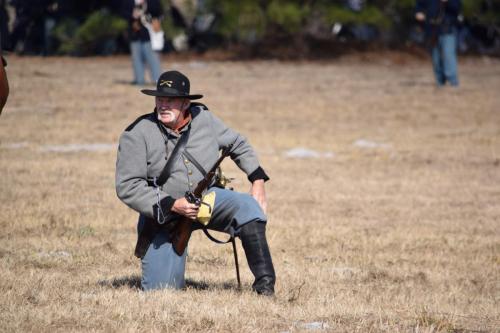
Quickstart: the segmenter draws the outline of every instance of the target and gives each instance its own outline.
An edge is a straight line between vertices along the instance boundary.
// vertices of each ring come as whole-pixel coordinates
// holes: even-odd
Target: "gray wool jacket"
[[[156,111],[143,115],[126,128],[120,137],[116,165],[116,188],[117,196],[128,206],[146,217],[158,219],[158,205],[164,216],[168,218],[175,200],[184,196],[186,191],[192,190],[203,177],[202,173],[195,166],[185,155],[177,154],[167,181],[160,188],[158,201],[158,192],[152,183],[154,178],[160,176],[180,136],[190,127],[189,139],[186,144],[185,148],[190,154],[207,171],[214,165],[219,156],[219,150],[233,143],[230,157],[247,176],[250,182],[260,179],[269,180],[268,176],[260,166],[255,152],[245,137],[228,127],[201,104],[193,103],[190,109],[192,117],[190,124],[184,127],[179,135],[162,124],[157,120]]]

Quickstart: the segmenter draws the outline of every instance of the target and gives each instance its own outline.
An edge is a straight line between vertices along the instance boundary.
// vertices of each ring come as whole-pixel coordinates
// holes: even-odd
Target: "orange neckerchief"
[[[173,128],[171,129],[177,133],[179,133],[182,128],[188,124],[191,120],[192,119],[191,114],[188,110],[187,112],[187,116],[183,119],[183,121],[178,124],[175,128]]]

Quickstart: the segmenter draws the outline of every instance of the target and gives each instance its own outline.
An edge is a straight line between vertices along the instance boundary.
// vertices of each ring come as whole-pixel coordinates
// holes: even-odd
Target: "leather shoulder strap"
[[[184,150],[183,153],[185,156],[186,157],[191,161],[204,177],[207,175],[207,172],[193,156],[186,150]]]
[[[188,140],[191,128],[190,124],[188,128],[180,137],[177,143],[169,157],[167,162],[162,172],[156,181],[156,186],[162,186],[167,180],[170,175],[172,167],[176,160],[183,152]]]

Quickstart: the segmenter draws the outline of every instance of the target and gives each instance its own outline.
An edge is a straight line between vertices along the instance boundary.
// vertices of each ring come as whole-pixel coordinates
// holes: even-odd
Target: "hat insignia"
[[[174,81],[166,80],[161,80],[160,82],[160,86],[167,85],[169,87],[171,87],[173,82]]]

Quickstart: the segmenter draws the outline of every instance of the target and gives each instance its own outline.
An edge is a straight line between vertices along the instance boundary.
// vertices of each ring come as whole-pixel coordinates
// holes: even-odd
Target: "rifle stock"
[[[192,220],[187,218],[183,217],[178,223],[174,231],[174,236],[172,242],[173,248],[177,255],[182,256],[186,248],[190,238],[192,231]]]
[[[233,145],[231,144],[223,150],[221,155],[215,164],[205,176],[197,185],[193,192],[186,192],[186,199],[192,203],[200,203],[204,192],[212,182],[217,170],[224,158],[228,156]],[[172,242],[173,248],[177,255],[182,256],[188,244],[192,231],[193,220],[185,217],[182,217],[175,228],[173,234]]]

